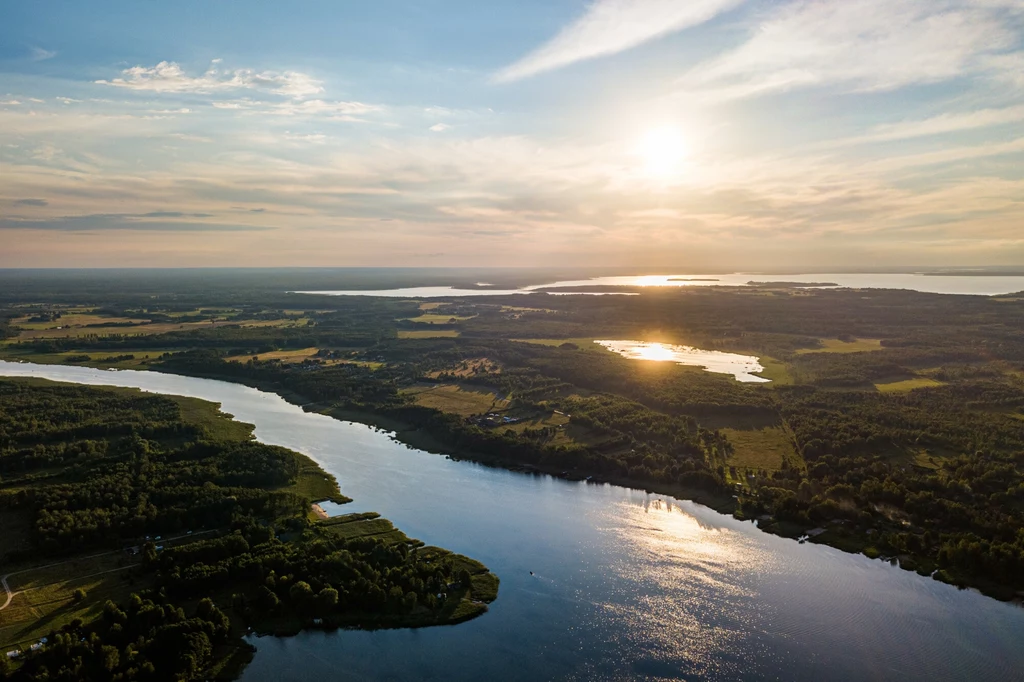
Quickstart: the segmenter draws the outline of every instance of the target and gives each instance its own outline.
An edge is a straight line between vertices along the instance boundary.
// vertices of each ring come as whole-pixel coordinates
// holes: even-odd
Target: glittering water
[[[877,561],[761,533],[756,527],[695,504],[624,488],[512,473],[409,449],[368,427],[306,413],[275,396],[235,384],[142,372],[109,372],[76,367],[0,363],[0,375],[30,375],[83,383],[128,386],[219,401],[227,412],[256,425],[257,438],[309,454],[339,478],[343,491],[355,499],[350,511],[378,510],[412,536],[481,559],[502,578],[500,597],[485,616],[459,626],[416,630],[310,632],[291,638],[253,638],[259,652],[243,677],[244,682],[307,682],[311,679],[385,681],[430,680],[485,681],[828,680],[1021,680],[1024,667],[1024,610],[960,590]]]
[[[936,276],[908,273],[835,273],[770,275],[751,273],[731,273],[716,275],[659,275],[595,277],[590,279],[552,282],[532,285],[518,289],[462,289],[446,286],[432,286],[395,289],[297,292],[315,294],[397,297],[487,296],[492,295],[527,294],[548,288],[597,286],[660,287],[747,286],[749,282],[802,282],[808,284],[834,284],[841,287],[858,288],[903,289],[932,293],[976,295],[997,295],[1024,291],[1024,275],[986,275]]]
[[[737,381],[749,383],[765,383],[771,380],[755,375],[765,370],[757,357],[724,352],[703,350],[689,346],[630,340],[595,340],[596,343],[629,359],[672,362],[683,365],[703,367],[707,372],[732,374]]]

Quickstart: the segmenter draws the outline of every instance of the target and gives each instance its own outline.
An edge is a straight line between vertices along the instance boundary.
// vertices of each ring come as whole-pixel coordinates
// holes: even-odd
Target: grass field
[[[346,539],[369,537],[378,538],[390,544],[393,543],[410,542],[409,538],[401,531],[395,528],[391,522],[375,513],[358,513],[333,517],[319,522],[318,525],[334,534]]]
[[[881,339],[858,339],[848,342],[837,339],[820,339],[822,347],[818,348],[804,349],[796,350],[797,354],[820,353],[843,353],[864,352],[882,350]]]
[[[475,389],[454,384],[416,386],[402,391],[413,396],[417,404],[450,413],[468,416],[505,408],[508,404],[508,400],[499,400],[496,393],[482,389]]]
[[[454,322],[459,322],[471,319],[475,316],[465,316],[449,315],[429,313],[425,313],[417,317],[411,318],[406,318],[408,321],[420,323],[435,324],[446,324]]]
[[[134,369],[144,369],[148,362],[156,360],[161,354],[179,352],[176,350],[160,349],[102,351],[68,351],[56,353],[40,353],[26,352],[10,344],[0,344],[0,359],[7,360],[19,360],[41,364],[69,364],[68,359],[73,356],[87,355],[91,360],[71,363],[80,366],[99,368]],[[135,355],[134,359],[109,362],[109,358],[126,356],[124,355]]]
[[[890,382],[881,382],[873,384],[879,392],[886,393],[891,393],[908,392],[917,389],[935,387],[944,385],[942,382],[932,379],[924,377],[916,377],[916,378],[901,380]]]
[[[88,621],[99,616],[106,600],[122,601],[142,587],[130,578],[132,565],[123,553],[117,552],[76,559],[56,565],[33,569],[12,574],[8,581],[10,589],[16,593],[9,606],[0,612],[0,650],[7,651],[16,645],[25,646],[33,643],[53,630],[78,618]],[[74,592],[79,589],[85,590],[86,598],[75,602]],[[7,597],[0,597],[1,604]]]
[[[791,385],[794,381],[786,364],[773,358],[765,356],[759,356],[758,361],[765,369],[757,375],[770,380],[774,385]]]
[[[290,327],[305,326],[306,320],[294,320],[280,319],[278,320],[266,320],[214,321],[179,323],[169,323],[165,322],[127,326],[101,326],[97,327],[75,326],[71,327],[57,323],[45,323],[49,325],[57,325],[61,328],[23,329],[17,338],[21,340],[56,338],[78,338],[92,336],[103,336],[120,335],[131,336],[160,334],[175,331],[185,331],[236,325],[246,327]],[[109,324],[112,318],[100,318]]]
[[[76,326],[125,323],[138,324],[147,323],[146,319],[124,317],[104,316],[87,313],[64,313],[61,317],[55,320],[40,322],[29,322],[30,316],[25,316],[11,320],[12,326],[17,326],[27,330],[45,330],[60,327],[71,327]]]
[[[439,329],[437,330],[399,330],[397,333],[398,338],[403,339],[440,338],[445,337],[451,338],[460,336],[458,330]]]
[[[913,454],[912,461],[915,466],[935,470],[939,469],[941,458],[933,455],[925,450],[921,450]]]
[[[320,349],[316,347],[290,350],[278,350],[261,353],[254,355],[238,355],[226,357],[224,361],[235,362],[244,362],[257,357],[261,360],[280,360],[286,363],[299,362],[316,356]]]
[[[581,350],[599,352],[613,352],[595,343],[594,337],[586,337],[584,338],[566,338],[554,339],[548,338],[540,339],[518,338],[508,340],[516,342],[557,347],[565,343],[571,343],[577,346]]]
[[[750,468],[776,470],[781,468],[783,461],[788,461],[791,466],[801,466],[802,462],[794,447],[792,439],[782,425],[752,429],[724,428],[720,430],[732,446],[734,452],[727,458],[726,465],[741,468]]]

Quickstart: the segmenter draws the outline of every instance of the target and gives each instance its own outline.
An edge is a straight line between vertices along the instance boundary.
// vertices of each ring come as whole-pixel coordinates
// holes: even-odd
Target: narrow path
[[[11,602],[16,593],[12,592],[9,588],[7,580],[10,574],[0,577],[0,583],[3,587],[6,593],[6,600],[4,604],[0,606],[0,610],[6,609]]]

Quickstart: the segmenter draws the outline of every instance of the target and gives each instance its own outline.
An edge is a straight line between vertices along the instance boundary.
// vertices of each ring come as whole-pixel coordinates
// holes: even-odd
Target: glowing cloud
[[[323,92],[321,82],[306,74],[292,71],[280,72],[260,72],[250,69],[222,70],[218,69],[219,60],[214,60],[209,69],[200,76],[190,76],[175,62],[162,61],[151,67],[136,66],[123,70],[121,78],[95,81],[100,84],[130,89],[170,93],[208,93],[222,91],[244,89],[258,90],[295,98],[304,98]]]
[[[744,0],[691,0],[683,3],[678,0],[598,0],[592,4],[584,15],[564,29],[548,43],[501,70],[495,76],[496,82],[514,81],[581,61],[624,51],[656,38],[706,22],[719,14],[740,4]]]

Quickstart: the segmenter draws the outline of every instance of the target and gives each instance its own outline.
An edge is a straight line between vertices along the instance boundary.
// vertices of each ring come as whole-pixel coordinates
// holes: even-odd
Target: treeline
[[[486,574],[486,569],[480,563],[434,548],[418,548],[407,542],[389,542],[377,537],[346,538],[332,533],[332,520],[305,530],[300,541],[282,542],[264,527],[255,525],[223,538],[199,541],[155,556],[151,563],[163,591],[177,599],[190,599],[213,592],[230,591],[232,609],[250,623],[284,622],[289,619],[305,622],[315,618],[333,625],[401,624],[413,616],[425,623],[451,615],[463,597],[472,589],[473,573]]]
[[[183,422],[177,402],[163,397],[69,386],[32,386],[0,380],[0,507],[21,511],[31,515],[31,546],[7,556],[11,560],[45,554],[64,554],[101,547],[115,547],[148,534],[170,534],[194,528],[224,527],[246,517],[277,519],[303,515],[309,501],[293,493],[279,490],[295,480],[301,467],[295,452],[251,441],[221,441],[208,438],[202,427]]]
[[[51,633],[44,648],[20,656],[16,670],[5,656],[0,662],[0,678],[17,682],[79,682],[85,680],[93,682],[172,682],[203,679],[203,674],[214,662],[215,649],[228,643],[231,630],[229,618],[208,598],[201,599],[191,613],[155,593],[144,598],[136,594],[125,604],[119,605],[107,600],[99,619],[88,624],[78,620]]]

